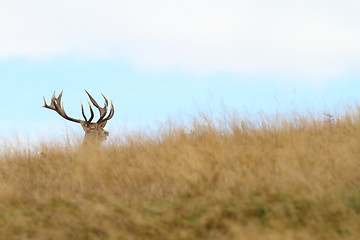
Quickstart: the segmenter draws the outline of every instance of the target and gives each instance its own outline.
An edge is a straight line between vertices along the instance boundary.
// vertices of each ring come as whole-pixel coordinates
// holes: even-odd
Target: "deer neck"
[[[105,139],[100,139],[102,138],[93,134],[85,134],[83,141],[83,146],[85,146],[96,147],[101,146],[101,145],[104,140]]]

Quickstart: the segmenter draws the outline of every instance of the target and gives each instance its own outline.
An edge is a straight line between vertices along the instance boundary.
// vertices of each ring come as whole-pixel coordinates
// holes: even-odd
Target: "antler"
[[[51,103],[49,106],[46,102],[45,98],[43,98],[44,100],[44,105],[43,107],[56,111],[59,115],[68,120],[79,123],[85,122],[88,124],[90,124],[94,117],[94,112],[89,102],[88,105],[89,103],[90,115],[91,113],[89,120],[87,118],[84,112],[84,108],[81,102],[82,117],[83,116],[85,120],[86,121],[84,121],[70,117],[66,114],[63,106],[61,102],[61,101],[63,90],[56,99],[55,94],[55,90],[54,92],[51,99]],[[102,94],[103,97],[105,101],[105,103],[104,107],[100,107],[93,97],[85,90],[85,91],[89,97],[93,105],[97,108],[98,108],[100,115],[100,117],[97,123],[103,123],[109,120],[113,117],[114,113],[114,107],[112,102],[109,104],[111,104],[110,111],[107,117],[105,117],[107,113],[108,101],[104,95]]]
[[[55,90],[54,92],[51,99],[51,103],[49,106],[46,102],[45,98],[43,96],[44,102],[44,106],[42,107],[47,108],[56,111],[59,115],[66,119],[77,123],[81,123],[82,121],[78,119],[74,119],[74,118],[68,116],[65,112],[64,107],[61,102],[62,95],[63,91],[61,91],[61,92],[57,98],[55,96]]]
[[[105,101],[104,107],[100,107],[99,105],[91,95],[85,90],[92,103],[99,111],[100,116],[98,121],[97,122],[97,123],[101,123],[105,122],[109,120],[113,117],[114,113],[114,107],[112,101],[110,104],[110,111],[107,117],[105,117],[107,113],[108,101],[106,97],[102,94],[101,94],[103,97]],[[89,105],[91,113],[91,119],[90,117],[91,121],[93,117],[93,111],[91,107],[90,102]]]

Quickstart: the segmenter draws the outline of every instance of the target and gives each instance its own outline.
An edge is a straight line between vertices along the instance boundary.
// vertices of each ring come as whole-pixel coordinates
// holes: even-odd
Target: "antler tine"
[[[82,115],[84,118],[86,122],[88,122],[87,118],[84,112],[84,108],[82,102],[81,103],[81,107]]]
[[[106,97],[101,93],[101,94],[103,97],[105,101],[105,105],[107,108],[108,104],[108,101]]]
[[[94,106],[98,108],[101,108],[96,101],[90,94],[86,89],[85,91],[90,99]]]
[[[85,91],[87,94],[90,100],[94,106],[98,109],[100,114],[100,118],[99,118],[98,122],[101,122],[105,116],[107,112],[107,110],[108,102],[106,98],[104,96],[105,100],[105,105],[104,107],[100,107],[99,105],[93,97],[85,90]]]
[[[64,91],[61,91],[57,99],[56,99],[59,105],[61,106],[61,100],[63,92]],[[55,99],[55,90],[54,92],[54,95],[53,95]]]
[[[44,105],[43,106],[44,108],[48,108],[50,106],[47,105],[45,97],[43,96]]]
[[[88,102],[88,104],[90,111],[91,115],[89,121],[90,123],[92,121],[94,117],[94,113],[92,108],[90,104],[90,102]]]
[[[86,116],[85,114],[83,105],[81,102],[81,106],[82,114],[84,118],[87,123],[91,123],[92,119],[93,121],[94,114],[93,110],[89,102],[88,103],[89,107],[91,115],[90,114],[90,118],[88,121]]]
[[[48,105],[44,96],[43,95],[44,105],[43,107],[46,108],[53,110],[55,110],[55,107],[53,103],[55,98],[55,90],[54,92],[51,99],[50,105]]]
[[[67,115],[65,111],[63,106],[62,105],[61,100],[63,91],[61,92],[57,98],[56,99],[55,93],[56,95],[55,90],[54,92],[51,99],[51,103],[49,106],[46,102],[45,97],[44,100],[44,106],[42,107],[47,108],[56,111],[59,115],[68,120],[79,123],[81,122],[81,120],[72,118]]]
[[[101,120],[102,121],[102,122],[110,120],[114,115],[114,107],[112,102],[111,100],[110,106],[110,110],[109,114],[106,118]],[[99,123],[100,121],[100,120],[98,121]]]

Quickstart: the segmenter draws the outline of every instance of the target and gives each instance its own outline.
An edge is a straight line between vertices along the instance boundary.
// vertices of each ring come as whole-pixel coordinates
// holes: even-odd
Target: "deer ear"
[[[105,121],[98,123],[98,125],[100,128],[104,128],[106,126],[107,122],[108,121]]]
[[[86,130],[88,127],[88,125],[86,121],[81,121],[80,123],[83,129]]]

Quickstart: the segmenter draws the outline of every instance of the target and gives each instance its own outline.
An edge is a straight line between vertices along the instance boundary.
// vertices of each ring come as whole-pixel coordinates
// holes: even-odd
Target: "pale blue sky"
[[[38,0],[34,1],[15,0],[0,4],[0,98],[2,114],[0,121],[0,136],[26,135],[37,136],[62,136],[66,128],[81,134],[81,127],[66,121],[52,111],[41,108],[43,95],[49,100],[54,90],[58,92],[64,90],[63,101],[68,114],[80,119],[80,101],[87,102],[85,88],[101,103],[101,92],[114,102],[116,110],[115,115],[106,128],[115,131],[121,131],[125,128],[136,129],[164,122],[170,117],[176,118],[186,115],[194,115],[199,111],[219,112],[224,105],[239,112],[254,115],[260,112],[271,114],[276,112],[307,111],[321,112],[326,111],[343,111],[334,109],[357,103],[359,99],[360,71],[358,66],[360,62],[360,4],[356,1],[286,1],[241,0],[177,1],[143,0],[123,1],[108,0],[102,1]]]

